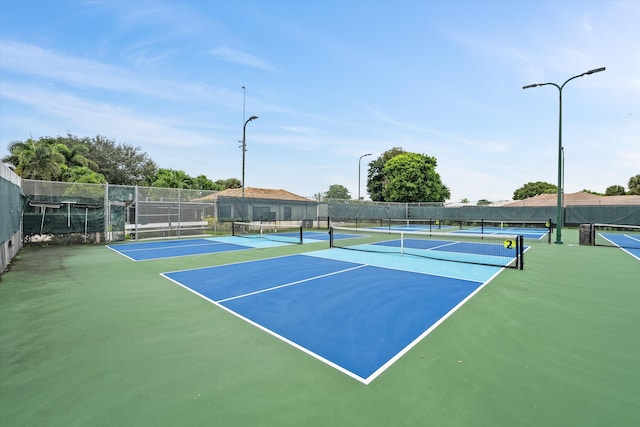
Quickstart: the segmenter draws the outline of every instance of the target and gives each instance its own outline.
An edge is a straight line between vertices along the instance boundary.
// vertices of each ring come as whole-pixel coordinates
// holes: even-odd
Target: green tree
[[[477,201],[476,205],[479,206],[484,206],[491,205],[492,203],[492,202],[486,199],[481,199]]]
[[[60,178],[65,161],[64,156],[57,151],[52,145],[44,141],[35,141],[31,138],[24,142],[17,141],[10,144],[9,149],[10,154],[1,160],[14,164],[16,173],[25,179],[45,180],[54,181]]]
[[[171,188],[188,189],[192,188],[192,178],[183,171],[170,169],[160,168],[151,184],[152,187]]]
[[[626,194],[624,186],[618,185],[614,185],[607,187],[605,191],[605,196],[625,195]]]
[[[107,182],[104,176],[85,166],[75,166],[71,167],[65,167],[62,178],[64,182],[90,183],[101,184],[106,184]]]
[[[350,200],[351,197],[347,188],[342,185],[338,184],[332,184],[329,188],[325,195],[328,198],[333,199],[337,199]]]
[[[542,194],[557,193],[557,186],[550,183],[543,182],[537,181],[539,182],[530,182],[524,185],[518,189],[514,191],[513,198],[515,200],[521,200],[536,196]]]
[[[391,159],[400,154],[405,153],[405,150],[400,147],[394,147],[391,149],[386,151],[376,159],[369,162],[368,176],[367,181],[367,191],[372,201],[384,201],[384,189],[388,181],[386,178],[384,171],[385,164]]]
[[[97,171],[104,175],[107,180],[110,184],[123,185],[148,185],[152,183],[155,178],[157,170],[156,164],[138,147],[134,147],[130,145],[121,143],[120,144],[99,135],[94,138],[85,140],[90,149],[88,156],[89,159],[95,161],[99,166]]]
[[[242,184],[240,180],[236,178],[228,178],[230,179],[222,180],[218,180],[214,183],[218,186],[218,190],[222,190],[232,188],[241,188]]]
[[[640,195],[640,174],[633,176],[629,179],[628,186],[628,190],[629,190],[627,194],[632,195]]]
[[[393,202],[443,202],[450,197],[450,191],[441,181],[440,175],[435,170],[437,163],[435,158],[424,154],[410,153],[405,153],[397,155],[387,161],[383,169],[386,184],[383,190],[384,201]]]
[[[201,190],[220,190],[219,186],[216,183],[209,179],[204,175],[200,175],[191,179],[192,183],[192,189]]]
[[[595,191],[593,191],[588,189],[585,189],[581,190],[581,192],[586,193],[598,195],[602,195],[602,194]]]

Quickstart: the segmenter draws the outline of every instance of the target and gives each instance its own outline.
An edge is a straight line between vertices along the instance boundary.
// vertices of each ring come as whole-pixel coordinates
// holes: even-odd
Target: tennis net
[[[303,244],[303,228],[299,225],[293,225],[266,223],[242,222],[232,222],[232,235],[238,237],[263,239],[286,243]]]
[[[603,246],[611,246],[632,249],[640,249],[640,226],[608,224],[599,224],[597,223],[592,225],[593,231],[594,245]]]
[[[440,222],[436,220],[428,219],[399,219],[390,218],[388,221],[388,230],[425,231],[429,231],[436,230],[440,228]]]
[[[330,232],[330,247],[360,251],[414,256],[448,261],[522,269],[524,268],[524,238],[520,235],[459,234],[436,232],[405,231],[340,227],[331,227]]]

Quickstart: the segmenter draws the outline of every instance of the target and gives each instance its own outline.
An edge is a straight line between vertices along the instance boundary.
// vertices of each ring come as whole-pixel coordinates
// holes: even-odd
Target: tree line
[[[22,141],[11,142],[8,147],[9,155],[3,157],[2,162],[13,164],[16,173],[25,179],[71,182],[123,185],[136,185],[156,187],[207,190],[221,190],[229,188],[241,188],[241,181],[235,178],[212,180],[203,175],[191,177],[185,171],[158,167],[154,161],[140,148],[124,143],[119,143],[100,135],[92,138],[76,136],[69,134],[67,136],[32,138]]]
[[[442,182],[440,176],[436,171],[437,162],[435,158],[424,154],[409,153],[399,147],[393,147],[368,164],[367,190],[372,201],[399,202],[443,202],[451,197],[449,190]],[[557,193],[557,185],[539,181],[527,183],[513,192],[513,200],[520,200],[546,193]],[[604,194],[585,189],[584,192],[606,196],[621,195],[640,195],[640,174],[630,177],[627,190],[623,185],[612,185],[607,188]],[[326,198],[351,200],[351,196],[347,188],[339,184],[333,184],[326,193],[319,193],[314,196],[319,200]],[[486,199],[477,200],[477,205],[488,205],[493,203]],[[464,204],[470,202],[466,198],[459,201]]]
[[[25,141],[15,141],[9,144],[9,155],[2,158],[3,162],[13,164],[15,172],[23,178],[39,180],[122,185],[136,185],[156,187],[207,190],[221,190],[241,187],[241,181],[235,178],[212,180],[204,175],[193,177],[181,170],[161,168],[140,148],[124,143],[119,143],[100,135],[92,138],[69,135],[54,137],[42,137],[36,140],[30,138]],[[409,152],[400,147],[393,147],[368,163],[366,189],[372,201],[393,202],[444,202],[450,198],[450,191],[436,171],[437,159],[429,155]],[[541,194],[557,192],[557,185],[539,181],[527,183],[514,191],[513,200],[521,200]],[[626,190],[623,185],[610,185],[602,195],[640,195],[640,174],[630,177]],[[317,193],[313,196],[318,200],[327,198],[336,199],[351,199],[349,192],[343,185],[333,183],[325,193]],[[491,204],[483,199],[477,204]],[[462,199],[462,203],[468,203],[468,199]],[[599,194],[589,190],[582,191]]]
[[[553,194],[557,193],[557,186],[550,183],[538,181],[539,182],[530,182],[526,184],[514,191],[513,198],[515,200],[521,200],[543,194]],[[640,174],[628,178],[628,191],[623,185],[612,185],[606,188],[605,193],[600,193],[586,189],[581,190],[584,192],[605,196],[628,195],[640,195]]]

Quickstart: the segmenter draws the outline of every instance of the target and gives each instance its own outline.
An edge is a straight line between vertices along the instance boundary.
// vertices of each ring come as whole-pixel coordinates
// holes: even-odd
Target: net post
[[[235,236],[235,222],[232,222],[231,228],[232,234],[232,236],[236,237]]]
[[[329,229],[329,247],[332,248],[334,247],[334,228],[332,225]]]
[[[303,244],[303,228],[304,227],[300,226],[299,233],[300,240],[299,243],[302,244]]]
[[[518,246],[517,250],[519,258],[519,268],[520,270],[524,270],[524,236],[520,235],[517,240],[518,242]]]

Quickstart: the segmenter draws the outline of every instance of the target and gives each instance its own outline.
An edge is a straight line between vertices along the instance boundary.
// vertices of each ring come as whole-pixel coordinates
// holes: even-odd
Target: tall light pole
[[[246,90],[245,86],[242,86],[243,92],[243,124],[245,120],[245,115],[246,97]]]
[[[361,200],[360,193],[360,188],[361,170],[361,161],[363,157],[370,156],[373,154],[369,153],[367,154],[361,155],[359,159],[358,174],[358,200]]]
[[[558,154],[558,174],[557,197],[557,217],[556,244],[562,244],[563,209],[562,210],[563,200],[563,161],[562,130],[562,91],[565,85],[571,80],[598,72],[605,71],[605,67],[594,69],[572,77],[567,80],[561,85],[552,82],[531,84],[522,87],[526,89],[542,86],[550,85],[556,87],[559,91],[559,109]]]
[[[256,116],[252,116],[244,122],[243,130],[242,149],[242,197],[244,200],[245,178],[245,164],[246,142],[246,127],[249,122],[253,120],[259,118]]]

